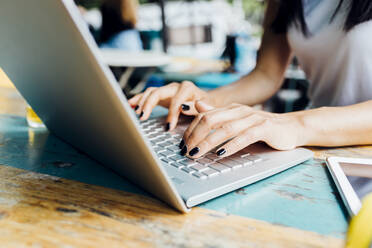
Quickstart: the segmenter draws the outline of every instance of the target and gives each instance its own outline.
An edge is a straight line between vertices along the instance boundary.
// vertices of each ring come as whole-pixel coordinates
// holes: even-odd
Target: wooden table
[[[372,147],[359,147],[332,149],[314,149],[317,159],[305,163],[272,177],[210,201],[195,208],[188,214],[180,214],[108,169],[90,159],[44,130],[28,129],[24,116],[25,104],[21,97],[0,73],[0,165],[0,236],[0,247],[343,247],[347,222],[344,209],[321,159],[328,155],[356,156],[372,157]]]

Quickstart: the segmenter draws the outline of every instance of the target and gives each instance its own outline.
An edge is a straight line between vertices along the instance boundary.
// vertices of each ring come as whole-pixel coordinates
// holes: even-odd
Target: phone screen
[[[372,192],[372,164],[367,164],[349,163],[339,162],[340,165],[345,174],[359,198],[361,199],[367,194]]]

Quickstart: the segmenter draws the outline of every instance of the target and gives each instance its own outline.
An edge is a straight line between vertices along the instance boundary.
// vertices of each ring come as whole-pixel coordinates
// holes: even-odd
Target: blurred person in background
[[[142,44],[138,30],[136,30],[137,18],[137,10],[138,4],[137,0],[104,0],[100,8],[102,16],[102,27],[101,27],[99,43],[101,48],[114,48],[118,49],[134,51],[138,51],[142,50]]]
[[[108,48],[135,51],[142,51],[142,43],[139,32],[136,28],[137,20],[137,14],[138,0],[102,0],[98,13],[92,13],[96,11],[87,10],[83,7],[88,3],[83,0],[75,0],[80,12],[87,23],[94,38],[101,48]],[[97,20],[102,19],[101,24],[97,24]],[[93,14],[94,23],[91,19],[92,15],[88,14]]]

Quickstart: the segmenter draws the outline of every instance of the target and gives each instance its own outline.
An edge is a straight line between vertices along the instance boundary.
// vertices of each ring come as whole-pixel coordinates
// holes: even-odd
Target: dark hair
[[[304,13],[303,0],[280,0],[277,16],[275,18],[271,27],[275,33],[286,33],[290,25],[293,24],[300,28],[302,32],[306,37],[309,33],[305,20]],[[344,24],[344,29],[346,32],[351,30],[352,28],[361,23],[368,21],[372,19],[372,0],[350,0],[350,4],[347,7],[349,10],[346,20]],[[340,1],[331,19],[331,23],[337,14],[344,3],[344,0],[340,0]]]

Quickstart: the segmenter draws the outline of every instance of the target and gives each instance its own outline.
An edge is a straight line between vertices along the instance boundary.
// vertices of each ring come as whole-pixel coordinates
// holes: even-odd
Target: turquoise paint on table
[[[211,209],[241,216],[259,219],[273,223],[302,229],[339,237],[343,237],[347,227],[345,212],[327,171],[320,161],[312,161],[307,162],[267,179],[215,199],[201,205],[200,207]],[[148,194],[112,171],[89,158],[72,147],[44,130],[29,129],[24,118],[6,115],[0,115],[0,163],[19,168],[83,182],[141,194]],[[157,115],[161,115],[167,112],[157,111]]]

